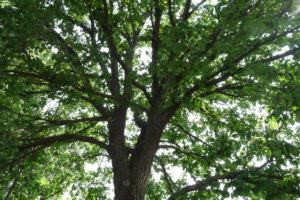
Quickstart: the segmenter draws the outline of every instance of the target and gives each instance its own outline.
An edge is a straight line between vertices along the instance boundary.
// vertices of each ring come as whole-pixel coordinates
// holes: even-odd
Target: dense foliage
[[[299,160],[300,136],[296,121],[300,119],[300,29],[299,0],[222,0],[216,1],[164,0],[1,0],[0,5],[0,199],[25,200],[60,199],[67,194],[73,199],[112,199],[112,194],[116,200],[205,199],[247,199],[292,200],[300,197],[300,183]]]

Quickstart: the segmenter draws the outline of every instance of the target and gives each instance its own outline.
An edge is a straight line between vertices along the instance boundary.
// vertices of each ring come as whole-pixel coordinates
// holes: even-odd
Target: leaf
[[[298,109],[295,111],[296,119],[299,123],[300,121],[300,109]]]

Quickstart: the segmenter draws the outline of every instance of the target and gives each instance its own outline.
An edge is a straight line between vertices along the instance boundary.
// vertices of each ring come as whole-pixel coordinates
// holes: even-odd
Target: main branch
[[[20,151],[36,147],[42,146],[46,147],[58,142],[75,141],[79,141],[86,142],[88,143],[97,145],[102,148],[108,151],[109,152],[110,150],[108,145],[92,137],[84,136],[76,134],[61,134],[63,135],[52,136],[41,138],[39,139],[35,142],[18,146],[18,148]]]

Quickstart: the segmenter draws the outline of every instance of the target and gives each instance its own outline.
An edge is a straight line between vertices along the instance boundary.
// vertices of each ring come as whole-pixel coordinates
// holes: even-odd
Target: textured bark
[[[116,147],[116,140],[113,148],[114,155],[113,156],[114,185],[115,183],[115,200],[141,200],[145,199],[145,192],[154,157],[159,145],[160,138],[163,132],[166,121],[158,107],[154,107],[150,113],[145,130],[142,130],[137,143],[134,149],[130,152],[131,154],[130,160],[128,159],[129,155],[125,148],[126,147]],[[116,129],[116,126],[112,127],[112,128]]]
[[[117,191],[116,189],[115,192],[115,196],[114,200],[144,200],[145,198],[145,190],[147,185],[146,181],[144,184],[140,185],[129,185],[127,182],[128,185],[125,185],[125,183],[124,184],[122,187],[118,187]]]
[[[114,177],[114,181],[115,199],[122,200],[129,200],[130,180],[130,174],[128,157],[128,153],[125,144],[124,132],[125,128],[127,108],[121,107],[115,110],[109,123],[109,132],[110,136],[109,136],[111,152],[112,164]]]

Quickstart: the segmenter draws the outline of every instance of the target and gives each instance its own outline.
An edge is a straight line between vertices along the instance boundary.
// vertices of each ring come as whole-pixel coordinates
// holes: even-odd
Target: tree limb
[[[182,19],[184,21],[186,21],[198,8],[206,2],[206,0],[202,0],[202,1],[195,5],[195,7],[190,11],[189,11],[191,6],[189,4],[189,8],[187,8],[188,5],[186,3],[186,6],[184,10],[184,14],[183,12]],[[185,10],[185,9],[189,9],[187,10]]]
[[[173,13],[172,8],[172,0],[168,0],[168,14],[171,25],[174,27],[176,26]]]
[[[51,124],[52,125],[67,125],[76,123],[85,122],[94,122],[105,121],[108,119],[105,117],[93,117],[89,118],[83,118],[79,119],[63,120],[54,120],[40,119],[43,120]]]
[[[152,32],[151,44],[152,52],[152,67],[156,67],[158,59],[159,44],[160,38],[159,32],[160,28],[161,19],[162,15],[162,11],[159,4],[159,0],[155,0],[154,3],[154,22],[151,14]],[[157,74],[155,72],[152,79],[152,96],[157,99],[159,98],[161,94],[160,93],[161,91],[159,83]]]
[[[141,90],[149,102],[151,103],[153,99],[152,98],[150,94],[147,90],[145,86],[146,85],[143,85],[133,80],[131,80],[132,84],[137,88]]]
[[[64,135],[51,136],[43,138],[40,138],[38,141],[31,143],[18,146],[18,149],[21,151],[32,148],[41,146],[46,147],[58,142],[72,141],[79,141],[86,142],[91,144],[95,144],[109,152],[110,150],[109,146],[103,142],[100,141],[92,137],[79,135],[77,134],[62,134]]]
[[[184,133],[189,136],[189,137],[194,139],[198,141],[203,144],[208,145],[210,145],[206,143],[206,142],[195,136],[188,131],[182,126],[181,125],[176,123],[171,123],[183,131],[183,133]]]
[[[159,145],[159,148],[162,149],[172,149],[184,155],[189,156],[193,156],[201,159],[205,159],[207,158],[197,153],[189,151],[185,151],[181,149],[183,148],[175,144],[168,144],[166,145]]]
[[[227,90],[238,90],[243,88],[245,86],[237,85],[226,85],[215,89],[214,90],[205,92],[200,94],[199,96],[202,98],[203,98],[215,93],[221,93]]]
[[[14,189],[16,185],[23,170],[21,169],[19,169],[19,171],[12,184],[9,188],[7,193],[5,197],[4,196],[4,200],[9,200],[10,197],[12,192],[13,192]]]
[[[163,172],[164,178],[167,183],[169,190],[173,195],[174,191],[172,185],[175,185],[176,187],[177,189],[177,187],[171,177],[167,171],[167,170],[162,160],[157,157],[155,158],[157,159],[159,164],[160,164],[162,172]]]
[[[293,49],[292,49],[283,53],[277,55],[264,59],[263,59],[258,62],[265,63],[266,63],[278,60],[279,59],[284,58],[288,56],[292,55],[298,51],[300,50],[300,47],[298,47]]]
[[[0,106],[1,109],[5,109],[22,117],[27,117],[31,118],[35,120],[39,120],[44,121],[50,124],[51,125],[57,125],[57,126],[73,124],[77,123],[86,122],[95,122],[104,121],[108,120],[108,117],[95,117],[85,118],[73,119],[59,120],[55,120],[47,119],[36,116],[25,114],[24,114],[14,111],[11,109],[5,106]]]
[[[239,177],[241,175],[253,172],[255,172],[263,168],[268,164],[274,160],[272,158],[266,162],[262,165],[258,167],[254,168],[254,170],[241,170],[233,172],[227,174],[219,175],[212,176],[193,185],[189,185],[184,187],[180,189],[169,197],[168,200],[174,200],[180,195],[195,191],[199,191],[203,190],[211,184],[212,182],[224,179],[235,179]]]
[[[190,0],[186,0],[185,3],[182,15],[181,14],[181,18],[184,22],[185,21],[188,19],[189,15],[189,13],[192,1]]]
[[[79,57],[76,51],[67,43],[63,37],[52,28],[47,25],[47,28],[49,28],[49,30],[61,43],[61,47],[65,49],[65,53],[66,52],[74,56],[78,59],[79,59]],[[76,63],[76,65],[81,65],[77,63]]]
[[[65,19],[72,23],[73,25],[77,25],[78,26],[87,33],[90,34],[92,34],[92,29],[86,26],[86,25],[75,20],[70,16],[64,13],[64,15],[63,13]]]
[[[239,171],[233,172],[228,174],[220,175],[216,175],[208,178],[193,185],[189,185],[182,188],[177,191],[168,198],[168,200],[174,200],[180,195],[185,194],[190,192],[203,190],[211,184],[212,182],[223,179],[234,179],[243,174],[247,172],[245,170],[241,170]]]
[[[108,5],[106,1],[107,0],[102,0],[103,6],[104,15],[104,19],[102,23],[102,28],[106,36],[106,39],[109,46],[109,48],[113,57],[118,61],[125,72],[129,72],[130,70],[126,64],[122,59],[118,51],[114,41],[112,28],[109,24],[109,16]]]

